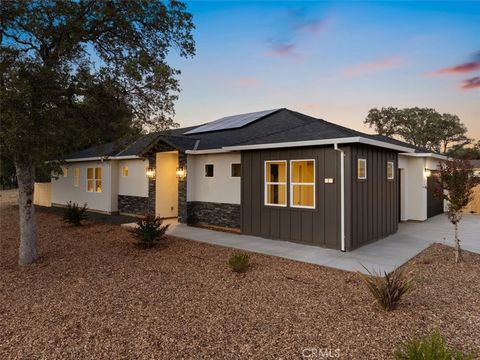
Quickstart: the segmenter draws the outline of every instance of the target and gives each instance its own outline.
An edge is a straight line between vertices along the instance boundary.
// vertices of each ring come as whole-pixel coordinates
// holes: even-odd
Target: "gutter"
[[[345,240],[345,182],[344,159],[345,155],[344,151],[339,148],[337,143],[334,144],[334,149],[340,153],[340,168],[341,172],[340,177],[340,183],[341,205],[341,227],[340,231],[341,241],[341,251],[344,252],[346,251]]]
[[[95,157],[78,158],[70,159],[66,159],[63,161],[68,162],[78,162],[93,161],[97,161],[118,160],[137,159],[141,159],[141,157],[134,155],[131,155],[127,156],[115,156]]]
[[[442,160],[446,160],[450,159],[446,156],[434,153],[400,153],[399,155],[405,156],[416,157],[429,157],[438,159]]]

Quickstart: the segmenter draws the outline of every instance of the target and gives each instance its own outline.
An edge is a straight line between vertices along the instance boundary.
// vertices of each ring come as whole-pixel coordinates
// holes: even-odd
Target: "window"
[[[124,177],[128,177],[129,171],[129,170],[128,166],[122,166],[122,176]]]
[[[310,159],[306,160],[292,160],[290,163],[290,207],[309,208],[315,208],[315,161]]]
[[[393,180],[394,178],[394,162],[389,162],[391,161],[387,162],[387,179],[389,180]]]
[[[74,187],[79,187],[80,179],[80,168],[74,168]]]
[[[62,168],[63,177],[68,177],[68,168],[64,166]]]
[[[286,174],[286,166],[287,162],[283,160],[279,161],[265,161],[265,205],[280,206],[286,206],[286,194],[287,196],[286,187],[286,183],[287,179]]]
[[[205,167],[205,177],[214,177],[214,165],[212,164],[206,164]]]
[[[94,168],[87,168],[87,192],[98,192],[98,193],[102,192],[102,168],[98,167]]]
[[[241,164],[237,163],[232,163],[231,166],[231,177],[241,177]]]
[[[366,159],[358,159],[357,162],[357,179],[362,180],[366,180],[367,178],[367,163]]]

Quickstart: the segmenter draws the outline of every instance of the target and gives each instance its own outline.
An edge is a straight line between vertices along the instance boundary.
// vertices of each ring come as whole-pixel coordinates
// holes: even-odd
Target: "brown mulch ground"
[[[170,237],[163,246],[144,251],[136,247],[126,230],[115,225],[89,224],[78,229],[64,225],[56,215],[39,213],[39,245],[41,260],[33,266],[24,269],[17,266],[18,220],[16,207],[3,204],[0,210],[0,359],[181,359],[301,359],[302,348],[339,349],[340,359],[388,359],[399,342],[414,332],[424,333],[437,327],[450,343],[470,352],[480,348],[480,254],[465,253],[465,265],[455,266],[451,249],[441,245],[434,245],[415,258],[416,288],[394,312],[386,313],[374,304],[355,274],[252,253],[253,268],[244,275],[233,274],[226,265],[230,249]]]

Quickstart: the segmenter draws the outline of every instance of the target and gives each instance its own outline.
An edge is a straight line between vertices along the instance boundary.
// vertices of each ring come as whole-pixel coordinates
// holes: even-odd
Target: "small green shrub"
[[[234,272],[240,273],[244,273],[245,272],[249,269],[250,265],[250,258],[248,254],[244,253],[233,253],[230,257],[228,263],[231,268]]]
[[[160,218],[150,214],[148,214],[141,218],[137,222],[137,227],[129,230],[134,236],[138,240],[139,244],[144,247],[149,248],[156,244],[159,241],[164,238],[166,232],[169,226],[169,224],[162,226],[162,222]]]
[[[394,354],[396,360],[473,360],[473,355],[468,355],[448,346],[443,338],[438,331],[435,331],[423,338],[413,337],[401,344]]]
[[[363,267],[367,270],[368,275],[359,272],[357,273],[369,291],[380,305],[386,310],[389,311],[394,310],[397,306],[402,297],[410,291],[413,283],[413,273],[405,268],[398,268],[390,273],[384,272],[383,277],[380,272],[372,271],[371,273],[367,268]]]
[[[81,208],[77,203],[73,203],[70,201],[66,204],[67,206],[63,215],[63,221],[72,225],[77,226],[81,226],[82,224],[81,222],[87,219],[87,206],[86,202]]]

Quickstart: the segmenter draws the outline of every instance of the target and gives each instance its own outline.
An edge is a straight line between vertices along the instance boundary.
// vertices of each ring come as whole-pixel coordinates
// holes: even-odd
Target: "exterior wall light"
[[[152,180],[155,179],[156,171],[155,173],[155,168],[153,167],[148,167],[146,170],[146,176],[150,179]]]
[[[430,177],[431,175],[431,170],[430,170],[426,168],[425,169],[425,175],[426,177]]]
[[[176,170],[176,177],[181,180],[185,179],[186,175],[186,169],[183,167],[178,167]]]

